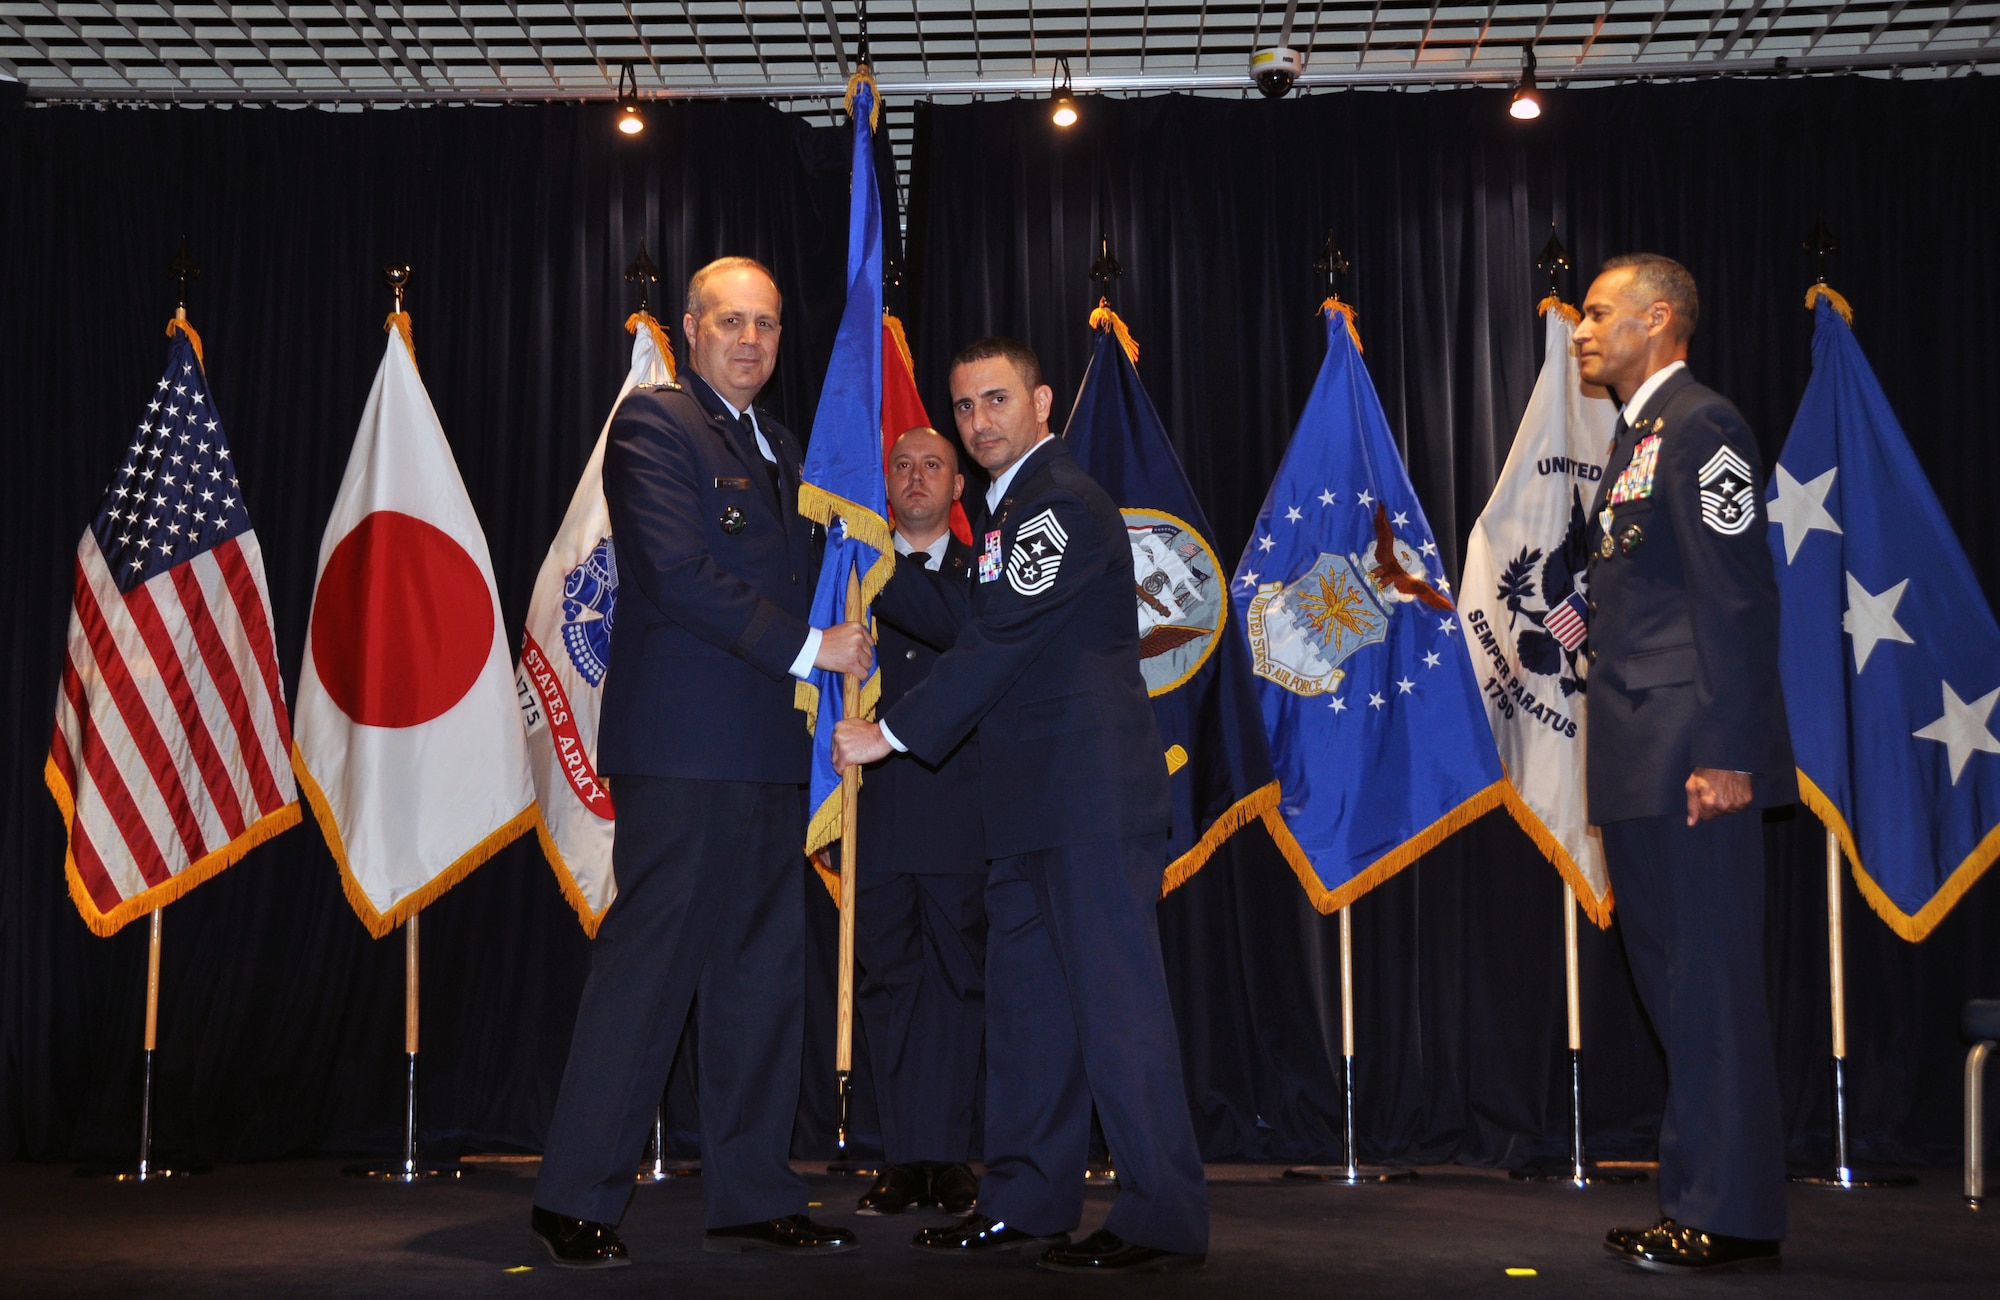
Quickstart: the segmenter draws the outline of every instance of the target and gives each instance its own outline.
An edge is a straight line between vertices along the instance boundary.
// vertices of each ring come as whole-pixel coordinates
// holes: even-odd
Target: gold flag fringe
[[[828,866],[823,852],[817,851],[808,856],[808,861],[832,899],[837,912],[839,910],[840,894],[840,874]]]
[[[656,318],[644,310],[632,314],[625,323],[626,332],[636,334],[637,328],[642,324],[647,328],[665,365],[670,381],[677,379],[677,368],[670,340]]]
[[[69,893],[87,927],[98,937],[110,937],[130,921],[172,903],[192,889],[234,864],[252,849],[300,822],[303,813],[296,799],[259,818],[229,842],[194,861],[166,881],[121,902],[109,912],[101,912],[82,881],[73,850],[66,843],[65,870]],[[72,833],[75,812],[73,796],[52,756],[45,761],[45,781],[62,814],[67,837]]]
[[[205,364],[202,341],[198,333],[184,317],[178,315],[168,320],[165,332],[166,336],[170,338],[177,332],[185,334],[190,341],[198,364],[202,365],[205,373]]]
[[[342,836],[324,791],[310,772],[301,750],[295,741],[292,754],[292,767],[339,869],[344,894],[366,929],[377,939],[387,936],[407,919],[427,907],[509,843],[536,827],[540,819],[538,805],[532,802],[469,849],[423,887],[399,901],[386,913],[377,911],[350,867]]]
[[[1614,904],[1613,894],[1608,888],[1602,900],[1596,897],[1593,886],[1567,849],[1520,794],[1509,779],[1504,792],[1504,806],[1516,823],[1554,867],[1573,891],[1586,916],[1601,929],[1607,929],[1611,923]]]
[[[1824,283],[1815,283],[1806,290],[1804,301],[1805,310],[1812,311],[1818,300],[1823,296],[1834,309],[1851,328],[1853,321],[1853,314],[1851,306],[1843,296]]]
[[[576,913],[587,938],[594,939],[609,907],[602,911],[593,911],[562,854],[536,804],[534,811],[534,829],[545,858],[555,873],[560,890],[564,898]]]
[[[1110,327],[1130,361],[1136,366],[1139,359],[1139,347],[1122,318],[1108,306],[1108,298],[1101,297],[1098,305],[1090,314],[1088,324],[1092,330]]]
[[[1358,353],[1364,351],[1357,324],[1358,312],[1353,306],[1340,299],[1336,294],[1325,299],[1320,307],[1320,312],[1327,316],[1337,312],[1345,318],[1348,333]]]
[[[856,94],[861,84],[865,82],[873,93],[871,97],[869,122],[871,131],[879,129],[879,116],[881,104],[881,96],[868,65],[863,62],[849,79],[844,97],[845,110],[853,117]]]
[[[1184,884],[1200,871],[1217,849],[1237,831],[1254,820],[1275,815],[1280,796],[1280,784],[1274,781],[1256,790],[1233,805],[1219,817],[1193,846],[1168,866],[1163,879],[1162,898]]]
[[[1572,325],[1579,323],[1581,318],[1579,309],[1562,301],[1558,296],[1553,293],[1541,300],[1537,307],[1537,317],[1544,317],[1553,309],[1565,320]]]
[[[385,333],[392,329],[401,335],[409,353],[413,367],[416,367],[412,320],[407,312],[397,311],[389,314],[385,321],[384,328]]]
[[[1869,875],[1861,858],[1851,828],[1835,803],[1801,770],[1797,771],[1801,800],[1838,839],[1849,862],[1856,885],[1869,905],[1893,932],[1910,943],[1923,942],[2000,855],[2000,824],[1990,829],[1970,854],[1957,866],[1930,900],[1914,915],[1905,913]]]
[[[908,343],[904,327],[900,319],[893,314],[885,311],[884,316],[884,323],[893,340],[906,368],[914,377],[914,365],[913,356]]]
[[[1454,833],[1503,803],[1507,784],[1504,779],[1481,790],[1337,889],[1326,889],[1284,819],[1282,812],[1275,807],[1262,815],[1264,823],[1317,910],[1323,914],[1334,913],[1388,879]]]

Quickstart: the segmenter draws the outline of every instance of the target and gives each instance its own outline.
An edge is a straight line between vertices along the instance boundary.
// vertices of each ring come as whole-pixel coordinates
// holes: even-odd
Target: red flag
[[[901,323],[894,315],[884,315],[882,414],[883,453],[885,476],[895,441],[911,428],[933,428],[917,390],[913,372],[913,363]],[[971,544],[971,531],[961,503],[953,501],[949,522],[950,530],[962,542]]]

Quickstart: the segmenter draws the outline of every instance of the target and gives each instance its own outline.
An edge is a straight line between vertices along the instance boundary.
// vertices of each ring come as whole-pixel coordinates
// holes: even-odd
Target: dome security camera
[[[1287,94],[1304,67],[1304,59],[1298,50],[1285,46],[1276,46],[1255,50],[1250,57],[1250,71],[1263,95],[1273,99],[1281,98]]]

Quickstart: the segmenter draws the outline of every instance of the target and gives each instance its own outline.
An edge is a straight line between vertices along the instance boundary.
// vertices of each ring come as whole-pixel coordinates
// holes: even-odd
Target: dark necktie
[[[782,507],[782,490],[778,467],[774,461],[766,457],[759,446],[756,427],[747,411],[738,418],[738,426],[753,461],[764,469],[775,500]]]

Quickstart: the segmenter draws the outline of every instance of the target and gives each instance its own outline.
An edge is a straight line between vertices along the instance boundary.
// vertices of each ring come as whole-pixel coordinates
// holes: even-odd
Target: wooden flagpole
[[[842,815],[836,1039],[837,1103],[837,1144],[840,1155],[837,1165],[846,1166],[853,1053],[858,802],[861,773],[860,764],[851,764],[841,772],[841,803]],[[862,677],[850,672],[843,677],[843,718],[855,718],[861,714]],[[845,606],[851,622],[866,624],[859,573],[850,566]],[[843,1167],[835,1172],[851,1172]]]

